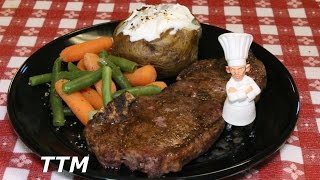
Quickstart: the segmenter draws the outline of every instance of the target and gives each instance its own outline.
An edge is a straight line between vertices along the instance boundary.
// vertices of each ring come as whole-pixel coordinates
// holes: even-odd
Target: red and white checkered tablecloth
[[[98,1],[66,0],[45,1],[19,0],[0,1],[0,179],[68,179],[74,176],[70,174],[62,174],[53,169],[46,173],[42,172],[44,162],[30,151],[16,135],[10,125],[7,112],[7,92],[11,81],[20,66],[29,56],[45,44],[62,35],[80,28],[104,22],[122,19],[128,16],[128,13],[144,4],[167,3],[179,3],[187,6],[202,23],[210,24],[236,32],[246,32],[252,34],[255,41],[276,56],[286,67],[292,75],[298,87],[301,100],[301,110],[298,122],[294,131],[280,150],[272,158],[238,177],[248,179],[320,179],[320,54],[320,0],[314,0],[199,0],[104,0]]]

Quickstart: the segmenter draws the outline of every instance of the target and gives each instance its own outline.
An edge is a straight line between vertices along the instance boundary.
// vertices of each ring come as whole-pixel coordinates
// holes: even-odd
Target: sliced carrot
[[[92,88],[89,87],[81,90],[80,91],[80,92],[85,98],[96,110],[100,110],[103,106],[103,103],[102,98],[96,90]]]
[[[137,69],[132,73],[124,73],[124,75],[129,81],[132,86],[143,86],[151,83],[155,81],[157,77],[157,73],[155,67],[151,65],[146,65]]]
[[[85,68],[90,71],[95,71],[99,69],[100,68],[99,61],[99,56],[97,54],[91,53],[86,53],[84,56],[83,61]]]
[[[167,87],[167,84],[165,82],[161,81],[156,81],[148,84],[149,85],[155,85],[161,88],[161,90],[162,90]]]
[[[84,64],[84,60],[82,59],[79,61],[78,61],[77,65],[78,69],[82,70],[82,71],[86,70],[86,68]]]
[[[100,80],[94,84],[96,90],[101,97],[102,97],[102,80]]]
[[[94,84],[95,87],[97,92],[98,92],[101,97],[102,95],[102,82],[100,79],[98,82]],[[111,84],[112,82],[111,87],[111,93],[113,93],[117,91],[117,89],[115,84],[112,80]]]
[[[61,54],[60,52],[60,56],[64,62],[71,62],[81,60],[79,59],[83,58],[85,53],[93,53],[97,54],[103,50],[107,50],[111,48],[113,41],[112,37],[102,37],[97,39],[91,40],[81,43],[69,46],[62,50]]]
[[[55,89],[56,91],[63,100],[68,106],[71,110],[81,122],[84,126],[85,125],[88,123],[89,119],[89,113],[95,110],[93,107],[85,98],[80,92],[76,92],[68,94],[65,94],[62,89],[62,85],[69,80],[61,79],[55,83]]]

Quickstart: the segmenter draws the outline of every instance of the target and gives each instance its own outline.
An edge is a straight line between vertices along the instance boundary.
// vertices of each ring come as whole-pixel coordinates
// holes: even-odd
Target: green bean
[[[115,98],[119,96],[128,90],[126,89],[120,89],[122,90],[117,90],[117,91],[113,93],[112,97]],[[128,87],[128,89],[129,89],[129,88]]]
[[[87,74],[72,80],[63,84],[62,88],[63,92],[69,94],[82,89],[88,87],[92,85],[96,82],[101,79],[101,72],[102,72],[101,68],[89,74]]]
[[[80,69],[78,69],[78,67],[74,64],[72,62],[68,62],[68,66],[67,64],[68,71],[80,71]]]
[[[112,71],[112,78],[117,84],[118,85],[123,89],[124,88],[130,88],[131,86],[130,82],[128,80],[122,73],[119,67],[115,67],[117,68],[113,68]]]
[[[114,63],[115,65],[119,66],[122,71],[126,72],[130,72],[130,73],[135,71],[137,68],[138,64],[134,62],[124,58],[112,55],[109,55],[108,57],[110,61]]]
[[[29,85],[34,86],[46,83],[51,82],[52,74],[53,73],[47,73],[43,74],[37,75],[30,77],[29,78]],[[62,72],[58,72],[58,75],[59,79],[65,79],[72,80],[76,78],[80,77],[87,74],[91,74],[94,72],[86,71],[75,71],[71,72],[65,71],[60,71]]]
[[[69,72],[66,71],[59,73],[59,78],[62,79],[74,80],[74,79],[87,75],[91,75],[95,72],[89,71],[77,71]]]
[[[100,56],[100,60],[99,61],[102,65],[109,66],[112,70],[112,79],[119,85],[121,89],[123,89],[131,87],[131,85],[128,80],[122,73],[119,67],[117,66],[113,63],[107,58],[107,54],[106,51],[102,51],[99,55]]]
[[[162,91],[161,88],[155,85],[149,85],[145,86],[138,86],[125,89],[122,89],[117,91],[113,94],[113,98],[117,97],[118,96],[127,91],[128,92],[132,94],[134,96],[146,96],[159,94]]]
[[[111,55],[110,55],[105,51],[103,51],[104,56],[107,58],[113,63],[121,69],[121,71],[128,72],[134,72],[136,69],[138,65],[137,63],[129,60],[122,57]]]
[[[112,77],[112,69],[110,67],[106,66],[102,66],[102,97],[104,106],[108,106],[106,105],[111,101],[112,101],[111,87]]]
[[[65,120],[64,115],[62,101],[60,97],[58,95],[55,90],[55,82],[59,79],[58,74],[59,71],[61,71],[61,59],[59,58],[55,60],[52,70],[51,80],[50,97],[50,103],[52,112],[53,120],[53,126],[62,126],[65,124]]]
[[[104,50],[99,53],[100,60],[99,58],[99,63],[102,63],[100,64],[105,65],[111,67],[111,69],[113,69],[117,67],[114,63],[112,63],[108,58],[107,59],[108,55],[107,51]]]
[[[37,86],[35,85],[43,84],[49,82],[51,82],[52,77],[52,73],[47,73],[43,74],[37,75],[30,77],[29,78],[29,82],[28,84],[32,86]]]

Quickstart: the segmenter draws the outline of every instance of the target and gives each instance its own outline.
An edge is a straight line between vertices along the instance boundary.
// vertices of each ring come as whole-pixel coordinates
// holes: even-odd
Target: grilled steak
[[[135,98],[130,93],[125,93],[118,97],[100,112],[95,115],[94,119],[89,122],[84,131],[87,143],[89,148],[96,156],[99,162],[105,167],[118,167],[123,163],[132,170],[139,170],[148,174],[149,177],[158,177],[166,173],[180,171],[184,165],[208,150],[217,139],[224,128],[224,122],[221,116],[223,103],[226,97],[225,89],[225,85],[230,76],[226,74],[224,65],[226,65],[224,60],[202,60],[195,63],[181,73],[177,78],[177,82],[173,83],[158,95],[139,97]],[[265,86],[265,72],[263,64],[259,61],[253,60],[251,63],[255,71],[249,75],[254,78],[262,88]]]

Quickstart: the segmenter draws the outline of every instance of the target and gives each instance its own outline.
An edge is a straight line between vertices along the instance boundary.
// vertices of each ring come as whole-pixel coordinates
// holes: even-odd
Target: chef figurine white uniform
[[[228,65],[226,68],[227,73],[231,73],[231,77],[226,86],[227,97],[224,104],[222,117],[228,124],[230,129],[230,125],[239,126],[245,126],[251,124],[254,120],[256,116],[256,112],[255,103],[254,99],[261,91],[259,87],[252,78],[246,75],[246,72],[249,72],[250,68],[250,64],[247,64],[246,61],[251,44],[253,39],[252,35],[244,33],[226,33],[219,36],[218,39],[224,51],[226,62],[227,60]]]

